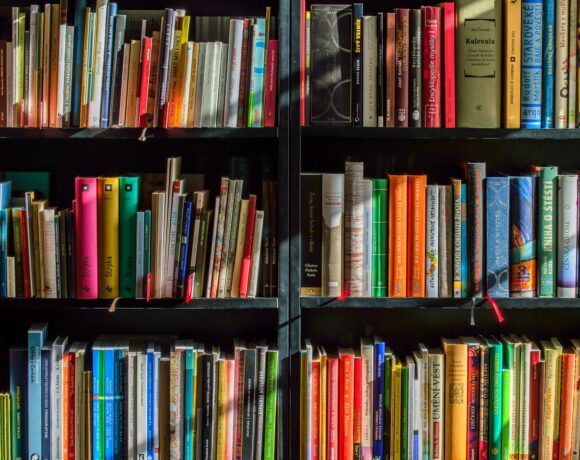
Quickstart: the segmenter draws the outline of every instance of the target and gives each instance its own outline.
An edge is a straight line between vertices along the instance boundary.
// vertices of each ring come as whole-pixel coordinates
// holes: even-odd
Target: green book
[[[555,271],[555,266],[557,238],[557,182],[558,168],[553,166],[540,167],[539,184],[539,201],[538,256],[538,297],[554,297],[556,294]]]
[[[518,387],[518,368],[516,363],[519,362],[519,350],[518,345],[510,337],[502,337],[502,341],[504,346],[504,360],[502,388],[502,460],[510,460],[518,456],[518,405],[517,401]]]
[[[504,368],[502,372],[502,451],[501,460],[512,460],[511,454],[512,456],[515,452],[515,447],[513,442],[514,434],[511,428],[512,425],[510,420],[513,391],[514,387],[512,379],[512,374],[513,370]]]
[[[383,438],[384,452],[386,453],[390,452],[391,438],[391,419],[392,407],[391,409],[392,377],[393,370],[392,368],[394,361],[391,351],[388,348],[385,354],[384,365],[385,388],[384,391],[384,420],[383,425],[384,431]]]
[[[119,177],[119,287],[120,297],[135,298],[136,256],[136,227],[137,213],[139,201],[140,177],[136,176],[132,177]]]
[[[209,210],[204,210],[201,214],[199,240],[196,255],[197,255],[196,270],[194,278],[194,286],[193,297],[196,298],[203,297],[204,277],[205,279],[206,262],[209,228],[211,223],[211,219],[213,211]]]
[[[401,459],[408,459],[408,451],[409,411],[409,370],[407,366],[403,366],[401,373]]]
[[[388,254],[388,179],[383,178],[379,179],[373,179],[372,209],[372,264],[371,287],[371,297],[382,297],[387,296],[387,290],[388,282],[387,278]]]
[[[265,410],[264,417],[264,447],[263,460],[275,460],[276,456],[276,428],[277,406],[278,360],[278,350],[267,350],[267,357],[266,380]]]
[[[22,208],[12,208],[13,239],[15,264],[15,279],[16,297],[24,297],[23,264],[23,257],[21,239],[21,212]],[[25,257],[29,257],[27,253]]]
[[[503,346],[501,342],[495,338],[491,338],[486,341],[489,348],[489,442],[489,460],[500,460],[502,453],[502,401],[503,379]]]

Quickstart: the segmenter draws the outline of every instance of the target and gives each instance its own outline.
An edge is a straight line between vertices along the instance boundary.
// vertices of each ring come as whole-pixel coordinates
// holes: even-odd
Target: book
[[[403,175],[389,175],[389,244],[388,291],[390,297],[406,297],[407,293],[406,279],[407,267],[407,197],[408,192],[407,176]]]
[[[364,211],[363,170],[364,166],[362,162],[345,162],[344,189],[344,276],[345,284],[344,288],[346,295],[353,297],[361,297],[363,289],[363,249],[364,237],[363,233],[364,223]]]
[[[575,175],[558,175],[558,218],[557,261],[556,271],[557,275],[557,297],[573,297],[576,295],[575,291],[577,275],[577,237],[576,233],[577,209],[574,204],[577,198],[578,182],[578,177]]]
[[[385,109],[386,114],[385,121],[385,127],[395,127],[395,80],[396,44],[395,40],[396,32],[396,13],[386,13],[386,32],[385,67],[386,72],[385,79],[385,96],[386,94]]]
[[[544,0],[543,5],[542,42],[542,51],[543,55],[542,66],[543,71],[542,76],[542,128],[554,128],[554,70],[555,48],[555,0]]]
[[[442,9],[436,6],[432,7],[429,6],[420,8],[423,20],[422,27],[422,56],[423,78],[422,113],[424,127],[442,127],[441,76],[442,30],[444,26],[442,18]]]
[[[369,127],[378,127],[377,112],[377,69],[378,65],[377,60],[377,16],[364,16],[362,31],[364,47],[364,51],[362,55],[362,126]]]
[[[510,209],[510,177],[487,177],[486,182],[486,233],[487,239],[486,243],[487,295],[493,298],[504,298],[510,296],[509,287],[510,274],[509,259],[509,239],[510,231],[509,227]]]
[[[349,423],[353,416],[354,390],[354,354],[352,349],[340,349],[338,354],[339,358],[339,410],[338,419],[340,428],[338,440],[338,445],[341,458],[353,458],[353,425]]]
[[[410,297],[425,297],[426,240],[426,201],[426,181],[427,179],[425,175],[409,175],[407,179],[408,181],[408,230],[409,234],[407,240],[408,245],[407,252],[408,261],[407,264],[407,279],[408,293]]]
[[[27,440],[26,451],[32,456],[42,458],[42,420],[37,413],[37,408],[41,407],[42,399],[42,387],[41,352],[45,342],[47,332],[45,324],[36,323],[30,326],[28,333],[27,360],[27,379],[26,383],[27,393],[27,400],[26,402],[28,411],[27,418]]]
[[[395,126],[400,127],[408,127],[409,95],[408,87],[409,65],[409,9],[405,8],[397,8],[395,11],[395,29],[396,33],[395,46],[395,115]]]
[[[372,295],[373,243],[373,179],[363,179],[363,250],[363,280],[362,297],[371,297]]]
[[[422,106],[423,90],[422,86],[423,82],[422,67],[423,66],[422,41],[423,36],[422,31],[422,11],[419,9],[410,9],[410,36],[409,40],[410,44],[410,71],[409,75],[410,81],[410,102],[411,104],[409,125],[412,127],[421,127],[422,121]]]
[[[337,297],[343,294],[343,259],[344,203],[344,174],[322,174],[322,220],[323,224],[322,231],[322,296],[328,296]]]
[[[462,235],[462,208],[461,199],[462,181],[459,179],[452,179],[451,184],[453,197],[452,212],[453,262],[453,298],[461,298],[462,282],[462,237],[465,235]]]
[[[521,76],[522,80],[521,91],[521,127],[532,129],[541,127],[542,109],[542,47],[543,7],[542,2],[534,2],[522,0],[522,43]]]
[[[531,86],[523,73],[524,66],[522,60],[522,30],[526,25],[522,22],[523,16],[522,8],[523,0],[518,1],[508,2],[503,4],[503,34],[505,38],[503,45],[503,61],[504,65],[502,86],[503,94],[503,99],[502,103],[504,124],[506,128],[520,128],[522,116],[527,111],[522,105],[526,100],[527,95],[525,94],[526,84],[531,92]]]
[[[76,256],[76,292],[77,298],[86,299],[97,298],[98,294],[98,286],[97,221],[97,178],[83,178],[79,177],[75,179],[75,201],[76,205],[75,214]]]
[[[568,1],[555,0],[556,10],[554,20],[554,27],[555,33],[554,42],[555,46],[554,69],[554,106],[555,128],[564,128],[568,127],[568,110],[569,70],[569,26],[570,10]]]
[[[470,295],[477,297],[481,296],[484,289],[483,270],[483,204],[484,196],[483,181],[486,176],[484,163],[468,163],[467,166],[467,228],[468,234],[473,235],[468,241],[469,246],[468,248]]]
[[[388,261],[388,210],[389,202],[388,179],[373,179],[372,186],[372,245],[371,296],[376,297],[386,296],[388,287],[387,277]]]
[[[426,297],[438,297],[439,293],[439,196],[440,188],[436,185],[427,185],[426,208],[426,265],[425,269],[426,277]]]
[[[439,253],[439,297],[451,297],[453,291],[452,280],[453,282],[452,265],[452,191],[451,186],[440,186],[439,197]]]
[[[355,127],[363,126],[363,108],[364,104],[363,95],[363,88],[365,79],[363,77],[363,45],[365,41],[363,37],[363,23],[364,19],[363,15],[364,7],[362,3],[354,3],[352,7],[352,22],[353,26],[352,39],[352,71],[351,75],[352,81],[352,125]],[[370,72],[370,61],[367,65],[367,72]]]
[[[468,373],[467,345],[456,340],[448,339],[443,339],[443,349],[446,355],[445,366],[445,412],[446,416],[445,421],[445,459],[463,458],[467,458],[467,398],[468,390],[467,371]]]
[[[98,233],[99,238],[98,242],[99,254],[99,297],[113,299],[119,296],[119,220],[119,178],[103,178],[99,177],[97,183],[98,189],[97,193],[98,207],[98,214],[97,221],[99,226]]]
[[[541,168],[538,180],[539,213],[538,222],[538,296],[543,297],[545,296],[552,297],[556,296],[556,284],[554,279],[555,273],[557,226],[557,214],[558,210],[557,203],[558,191],[557,167],[546,166]]]

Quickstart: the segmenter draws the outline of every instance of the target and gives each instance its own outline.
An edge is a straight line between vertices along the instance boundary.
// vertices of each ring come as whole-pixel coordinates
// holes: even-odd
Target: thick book
[[[522,0],[522,47],[521,90],[521,127],[529,129],[537,129],[541,128],[542,108],[542,63],[543,57],[542,52],[543,0]]]
[[[426,204],[426,265],[425,269],[426,277],[426,297],[433,298],[439,298],[439,204],[439,198],[440,188],[436,185],[427,185]]]
[[[352,34],[352,7],[343,5],[324,5],[316,4],[311,6],[311,66],[310,70],[311,80],[311,124],[351,124],[351,73],[352,69],[351,58]]]
[[[543,56],[542,63],[542,128],[554,128],[554,81],[555,33],[555,0],[543,0],[543,7],[542,42],[542,52]]]
[[[346,296],[358,297],[362,297],[363,285],[363,265],[364,221],[363,178],[364,164],[361,162],[345,162],[344,211],[344,288]]]
[[[502,36],[501,32],[502,2],[494,0],[486,0],[475,3],[469,0],[459,0],[456,4],[457,11],[456,54],[456,122],[458,127],[497,128],[500,126],[501,69],[501,50]]]
[[[577,235],[577,225],[578,211],[576,206],[578,190],[578,175],[560,175],[558,178],[558,203],[557,264],[556,268],[557,278],[557,297],[576,297],[577,269],[577,252],[578,248]]]
[[[98,178],[98,191],[97,195],[98,203],[98,226],[99,230],[98,234],[99,264],[99,297],[113,299],[119,296],[119,220],[119,178],[115,177],[108,178]]]
[[[485,163],[468,163],[466,180],[467,184],[467,234],[473,236],[468,241],[469,279],[470,290],[469,295],[476,297],[481,297],[485,288],[483,274],[484,267],[483,252],[483,233],[484,229],[483,212],[484,194],[483,181],[486,176],[486,170]]]
[[[510,296],[515,297],[535,297],[537,288],[537,263],[536,252],[537,248],[536,201],[536,177],[519,176],[510,178],[510,220],[511,224],[510,239]]]
[[[385,178],[377,178],[372,180],[372,257],[371,284],[371,297],[383,297],[387,295],[388,289],[387,271],[388,267],[388,210],[389,203],[388,180]]]
[[[422,71],[422,62],[425,49],[422,45],[422,34],[423,30],[422,13],[422,9],[411,9],[410,12],[410,71],[409,76],[410,80],[409,84],[410,98],[410,114],[409,127],[421,127],[422,119],[422,100],[423,96],[422,89],[423,78]]]
[[[76,294],[77,298],[84,299],[98,298],[98,256],[97,249],[98,245],[97,224],[97,178],[89,178],[77,177],[75,180],[75,217],[76,265],[75,263]]]
[[[557,202],[558,194],[558,168],[553,166],[546,166],[540,168],[538,180],[538,197],[539,201],[538,212],[539,212],[538,221],[538,297],[554,297],[556,294],[556,284],[555,280],[556,268],[557,211],[558,212]]]
[[[344,174],[322,174],[322,181],[322,296],[337,297],[343,295],[343,243],[344,221]]]
[[[453,240],[452,245],[452,249],[453,253],[452,258],[453,296],[455,298],[461,298],[462,281],[461,278],[462,246],[461,248],[462,234],[461,216],[462,212],[461,197],[462,181],[459,179],[451,179],[452,194],[453,198],[452,207],[452,236]]]
[[[569,79],[569,32],[570,6],[568,0],[555,0],[556,9],[554,26],[555,34],[554,42],[555,46],[554,75],[554,108],[555,128],[568,128],[568,101]]]
[[[487,177],[486,182],[486,262],[487,278],[486,289],[487,295],[493,298],[509,298],[509,240],[510,230],[509,226],[510,210],[510,177]]]
[[[28,329],[27,388],[27,399],[26,403],[28,412],[27,417],[27,446],[28,458],[43,458],[42,449],[42,418],[39,417],[38,408],[42,407],[42,383],[41,352],[46,340],[47,330],[46,324],[35,323]]]
[[[363,126],[363,45],[365,43],[363,39],[363,20],[364,22],[363,12],[364,8],[362,3],[354,3],[352,6],[352,23],[353,25],[352,40],[352,125],[355,127]]]
[[[377,114],[377,16],[365,16],[363,19],[363,30],[362,28],[363,37],[364,51],[362,57],[362,87],[363,91],[362,96],[362,126],[369,127],[378,127]]]
[[[408,175],[408,237],[407,241],[408,245],[407,254],[408,260],[407,279],[408,293],[409,297],[425,297],[426,239],[426,195],[427,179],[426,175]]]
[[[456,26],[456,14],[455,3],[451,2],[445,2],[441,4],[443,25],[442,28],[442,50],[443,55],[442,74],[442,106],[444,114],[445,128],[455,128],[456,124],[456,69],[455,54],[456,46],[455,42]]]
[[[520,128],[521,120],[521,105],[522,101],[521,90],[524,86],[524,82],[521,78],[522,64],[521,60],[522,56],[522,0],[517,0],[503,3],[503,35],[505,39],[503,43],[503,64],[502,99],[503,125],[507,128]]]
[[[423,78],[423,94],[422,105],[423,127],[437,128],[442,126],[441,72],[442,62],[441,56],[442,28],[443,25],[441,8],[437,6],[424,6],[421,8],[422,18],[422,56]]]
[[[408,188],[406,175],[389,175],[389,243],[388,258],[389,262],[388,269],[388,292],[390,297],[406,297],[407,295],[407,227],[407,206]]]
[[[409,57],[409,8],[397,8],[395,11],[395,29],[396,33],[395,44],[395,127],[409,127]]]
[[[137,176],[133,177],[124,176],[119,178],[119,284],[119,295],[123,297],[135,298],[136,253],[136,224],[138,204],[139,203],[140,177]]]
[[[363,288],[362,297],[371,297],[372,289],[372,277],[373,243],[373,179],[363,179],[363,204],[364,210],[363,223],[364,221],[363,230]]]

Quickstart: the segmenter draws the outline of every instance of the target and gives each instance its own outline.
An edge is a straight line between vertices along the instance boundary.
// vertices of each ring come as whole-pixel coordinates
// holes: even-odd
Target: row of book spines
[[[1,79],[0,126],[58,127],[77,126],[84,127],[137,126],[189,127],[214,126],[274,126],[276,112],[277,61],[278,46],[276,38],[269,39],[270,14],[268,7],[266,18],[258,18],[252,23],[248,20],[230,20],[230,44],[188,42],[189,16],[176,17],[167,13],[165,19],[167,26],[176,38],[173,47],[158,30],[151,36],[124,44],[126,15],[117,15],[117,3],[100,6],[95,14],[90,9],[75,11],[75,26],[67,26],[60,16],[60,5],[48,5],[46,12],[39,12],[37,6],[30,12],[30,31],[25,31],[26,14],[13,7],[13,42],[0,41]],[[220,81],[220,95],[219,117],[203,123],[199,113],[194,124],[194,105],[201,109],[210,100],[195,102],[196,93],[213,95],[217,112],[218,87],[203,89],[204,73],[211,71],[217,74],[213,80]],[[205,46],[221,51],[214,65],[197,68],[193,63],[211,63],[211,59],[204,60]],[[171,73],[164,72],[165,81],[159,82],[162,70],[161,59],[162,53],[170,53]],[[160,85],[166,100],[160,102]],[[191,101],[192,110],[187,109]]]

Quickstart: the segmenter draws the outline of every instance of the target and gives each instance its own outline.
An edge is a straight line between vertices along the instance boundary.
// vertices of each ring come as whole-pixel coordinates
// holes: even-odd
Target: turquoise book
[[[486,233],[487,241],[486,261],[487,279],[487,295],[496,298],[509,298],[509,215],[510,193],[510,177],[501,177],[487,177],[486,182],[486,223],[487,229]]]
[[[544,0],[543,5],[543,33],[542,38],[543,44],[542,48],[543,60],[542,95],[542,128],[554,128],[554,74],[555,32],[554,28],[555,20],[555,0]]]
[[[266,45],[265,39],[266,35],[266,23],[265,18],[257,18],[255,25],[253,59],[253,69],[252,80],[249,93],[248,107],[249,111],[248,122],[248,127],[261,127],[263,124],[263,109],[262,104],[264,88],[265,59]]]
[[[185,396],[184,401],[184,460],[193,460],[193,450],[194,446],[193,431],[193,408],[195,364],[195,354],[192,346],[185,350],[185,362],[184,385]]]
[[[104,366],[103,382],[104,386],[104,459],[106,460],[114,458],[114,421],[115,417],[114,408],[114,400],[115,396],[114,392],[115,366],[115,349],[111,346],[107,346],[103,352]]]
[[[489,347],[489,364],[490,362],[489,372],[490,377],[489,392],[489,460],[501,460],[502,448],[502,392],[503,386],[502,382],[503,372],[503,346],[501,342],[495,338],[490,338],[485,341]]]
[[[543,10],[543,0],[522,0],[522,42],[521,95],[521,128],[538,129],[542,127],[542,68],[543,64],[542,45]]]
[[[103,348],[100,343],[96,342],[93,346],[92,351],[92,361],[93,365],[92,372],[92,450],[92,456],[93,460],[100,460],[104,459],[104,436],[103,429],[104,425],[103,388],[102,382],[103,382],[104,367]]]
[[[132,177],[127,177],[123,176],[119,178],[119,275],[119,292],[121,297],[131,298],[135,298],[136,256],[136,240],[137,212],[139,204],[140,188],[140,177],[136,176]]]
[[[27,403],[28,407],[28,458],[32,459],[37,458],[42,458],[42,418],[38,409],[42,407],[41,352],[46,340],[47,328],[47,324],[32,324],[28,332],[28,376],[27,380],[28,392],[28,399]]]

